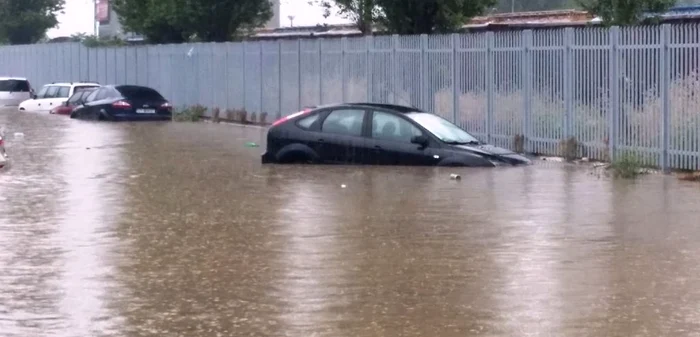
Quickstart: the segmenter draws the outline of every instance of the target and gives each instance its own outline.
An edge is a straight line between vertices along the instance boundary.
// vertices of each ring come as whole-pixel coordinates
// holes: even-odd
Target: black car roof
[[[426,112],[415,107],[399,105],[395,104],[379,103],[355,102],[353,103],[343,103],[331,104],[319,106],[313,106],[308,108],[314,109],[327,108],[348,106],[352,106],[370,108],[381,108],[401,113],[422,112]]]

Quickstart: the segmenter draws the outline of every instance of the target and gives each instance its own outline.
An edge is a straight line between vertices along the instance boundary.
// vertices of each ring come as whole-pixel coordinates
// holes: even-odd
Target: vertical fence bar
[[[522,69],[524,96],[524,115],[522,120],[523,144],[523,152],[531,151],[529,144],[532,134],[531,130],[532,102],[532,87],[533,83],[532,56],[533,34],[532,30],[523,30],[522,35],[523,46],[522,59],[523,65]]]
[[[246,83],[247,79],[246,80],[247,66],[247,50],[248,42],[244,40],[242,48],[242,64],[243,66],[241,71],[242,75],[242,86],[243,106],[243,110],[247,111],[247,93],[246,89],[247,87]]]
[[[397,67],[398,61],[397,51],[399,44],[399,35],[395,34],[392,37],[391,65],[391,98],[392,96],[391,103],[394,104],[398,104],[400,100],[396,97],[397,93],[397,89],[399,81],[397,75],[397,69],[401,69],[401,67]]]
[[[283,61],[282,63],[283,53],[282,40],[278,40],[277,52],[278,54],[278,110],[279,108],[277,118],[281,118],[283,113],[283,79],[282,75],[283,71]]]
[[[319,64],[318,62],[319,72],[319,89],[318,87],[319,93],[319,101],[318,105],[322,105],[323,103],[323,56],[322,47],[324,39],[320,38],[317,42],[318,48],[318,56]]]
[[[494,32],[487,32],[487,84],[486,82],[487,90],[487,105],[486,128],[487,139],[486,142],[491,143],[492,141],[493,119],[494,111],[494,88],[495,84],[494,57],[494,51],[495,39]]]
[[[458,44],[459,34],[451,34],[451,43],[452,51],[451,55],[452,73],[452,78],[453,112],[453,123],[460,125],[457,121],[458,117],[458,111],[460,110],[460,106],[459,83],[458,77],[460,73],[457,60],[458,60]]]
[[[427,89],[426,80],[427,58],[428,38],[427,34],[421,34],[420,37],[420,75],[419,91],[420,89],[419,106],[422,108],[426,108]]]
[[[373,97],[373,87],[372,89],[373,80],[371,62],[371,56],[373,40],[372,41],[372,36],[365,36],[366,54],[366,59],[365,63],[366,67],[366,72],[367,94],[367,102],[374,102]]]
[[[611,105],[609,114],[609,132],[608,137],[609,159],[612,163],[616,158],[616,152],[618,132],[618,123],[620,111],[619,80],[620,75],[618,67],[618,60],[620,28],[615,26],[609,29],[610,50],[609,59],[610,76],[609,80],[610,92],[610,103]]]
[[[298,97],[298,111],[301,111],[303,109],[302,102],[302,53],[301,38],[297,39],[297,65],[298,75],[297,79]]]
[[[341,92],[342,90],[341,96],[342,102],[346,102],[346,90],[347,92],[346,84],[347,80],[346,77],[346,73],[345,66],[347,38],[342,36],[341,41]]]
[[[660,97],[662,101],[662,110],[661,133],[662,139],[661,158],[661,168],[665,173],[669,173],[669,157],[670,139],[669,135],[670,129],[670,116],[671,110],[669,94],[670,70],[670,50],[669,46],[670,42],[670,25],[664,23],[661,28],[661,36],[659,77],[661,84]]]
[[[264,75],[263,67],[264,61],[264,46],[262,41],[255,42],[259,45],[259,76],[260,86],[259,101],[259,105],[258,118],[261,118],[264,108],[264,79],[263,81]]]
[[[567,27],[564,31],[564,68],[563,77],[565,112],[563,130],[564,128],[564,138],[568,139],[573,136],[572,113],[573,115],[573,97],[572,93],[573,89],[573,74],[572,63],[573,54],[572,50],[573,38],[573,28]]]

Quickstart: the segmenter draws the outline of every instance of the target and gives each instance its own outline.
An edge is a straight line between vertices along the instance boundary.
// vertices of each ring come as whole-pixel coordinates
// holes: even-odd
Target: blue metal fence
[[[29,77],[35,87],[49,82],[88,80],[104,83],[130,83],[155,87],[178,105],[200,104],[223,109],[239,109],[276,116],[289,114],[305,106],[342,101],[368,101],[410,104],[432,111],[455,122],[482,139],[512,149],[514,136],[523,136],[525,151],[553,155],[561,153],[560,141],[572,137],[578,141],[578,156],[606,160],[626,152],[634,153],[647,164],[667,168],[700,169],[700,25],[664,25],[642,27],[616,28],[591,27],[425,36],[384,36],[349,38],[288,40],[235,43],[138,46],[106,48],[87,48],[79,44],[48,44],[0,47],[0,75]]]

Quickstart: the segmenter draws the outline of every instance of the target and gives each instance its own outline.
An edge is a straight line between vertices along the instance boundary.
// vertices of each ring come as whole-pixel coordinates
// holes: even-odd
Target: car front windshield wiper
[[[469,141],[462,141],[446,140],[445,143],[451,145],[478,145],[482,144],[481,142],[477,140]]]

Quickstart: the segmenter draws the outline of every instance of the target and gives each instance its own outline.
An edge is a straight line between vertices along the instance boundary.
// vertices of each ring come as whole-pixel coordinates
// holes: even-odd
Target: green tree
[[[66,0],[0,0],[0,41],[4,41],[11,44],[28,44],[35,43],[41,40],[49,29],[56,27],[58,23],[57,16],[63,9]]]
[[[354,22],[358,29],[364,34],[372,34],[373,23],[377,22],[381,14],[381,12],[375,3],[375,0],[314,0],[309,2],[309,4],[318,5],[324,9],[324,17],[329,17],[334,7],[337,7],[337,14]]]
[[[375,0],[382,13],[379,19],[379,23],[392,33],[401,34],[417,34],[446,33],[458,29],[469,21],[472,17],[480,15],[496,4],[496,0]]]
[[[268,0],[186,0],[186,5],[180,8],[187,17],[188,21],[187,27],[197,36],[199,40],[210,42],[221,42],[234,40],[243,33],[247,33],[256,28],[262,27],[269,21],[272,16],[272,3]]]
[[[112,0],[112,5],[114,10],[119,16],[120,22],[126,31],[142,35],[150,42],[155,43],[182,43],[188,41],[187,18],[181,9],[186,4],[186,0]]]
[[[182,43],[196,37],[198,41],[215,42],[230,41],[243,31],[262,26],[272,17],[272,9],[270,0],[113,0],[115,10],[120,17],[121,23],[126,30],[142,35],[152,43]]]
[[[675,5],[677,0],[578,0],[581,7],[585,10],[600,17],[605,24],[612,25],[629,25],[636,24],[645,19],[643,14],[660,14],[665,12]]]

